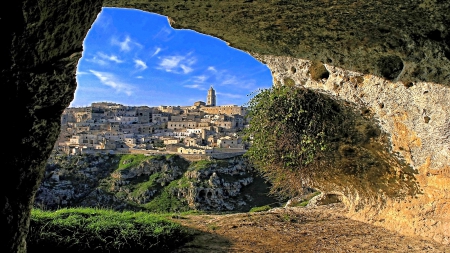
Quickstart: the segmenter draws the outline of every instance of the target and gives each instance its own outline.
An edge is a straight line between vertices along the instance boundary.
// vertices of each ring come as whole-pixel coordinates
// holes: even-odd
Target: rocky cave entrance
[[[85,1],[30,1],[19,1],[6,8],[2,9],[0,23],[4,29],[1,52],[2,82],[5,86],[3,104],[4,108],[16,108],[6,112],[5,118],[22,124],[8,126],[6,130],[14,133],[10,148],[2,153],[4,157],[11,157],[3,161],[3,168],[17,168],[5,170],[4,177],[10,181],[2,187],[1,206],[4,214],[1,223],[4,234],[12,235],[3,246],[1,251],[25,251],[25,238],[28,225],[31,199],[43,173],[43,167],[57,137],[61,113],[71,100],[76,86],[73,73],[80,55],[82,39],[102,6],[137,8],[170,16],[177,22],[172,26],[188,28],[227,39],[233,45],[242,49],[265,55],[286,56],[327,62],[328,58],[338,66],[367,73],[377,74],[390,78],[400,75],[408,81],[407,86],[412,86],[409,82],[422,81],[431,82],[423,94],[445,94],[447,88],[437,84],[449,85],[449,37],[448,30],[450,5],[448,1],[411,2],[395,5],[388,1],[368,1],[349,4],[345,1],[317,3],[313,1],[277,1],[272,3],[257,1],[209,1],[199,3],[195,1],[120,1],[115,0]],[[438,229],[432,229],[434,234],[426,232],[425,236],[448,242],[448,232],[442,232],[448,223],[443,222]],[[436,128],[437,124],[432,119],[426,129],[417,133],[423,137],[430,127]],[[414,233],[422,234],[424,224],[417,220]],[[414,202],[405,209],[422,206],[430,200]],[[445,218],[446,211],[442,208],[435,212]],[[445,144],[439,144],[433,150],[444,150]],[[445,199],[449,196],[433,196],[433,200]],[[324,13],[326,6],[337,11]],[[392,66],[392,72],[384,70],[383,66]],[[448,157],[445,152],[440,160],[447,161]],[[437,154],[424,149],[419,153]],[[410,213],[424,212],[414,208]],[[448,96],[434,101],[447,101]],[[405,121],[405,127],[410,126],[410,121]],[[445,136],[436,130],[437,136]],[[427,165],[436,161],[429,159]],[[21,193],[18,198],[16,188]],[[383,103],[385,109],[389,104]],[[401,135],[400,140],[407,138]]]

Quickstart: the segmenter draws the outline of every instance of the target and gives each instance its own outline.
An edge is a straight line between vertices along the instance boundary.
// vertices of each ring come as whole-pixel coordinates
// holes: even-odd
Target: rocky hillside
[[[77,206],[94,207],[98,206],[112,208],[118,210],[129,209],[136,210],[143,209],[153,211],[175,211],[198,210],[221,211],[247,211],[254,206],[270,204],[276,206],[277,200],[267,196],[269,186],[258,176],[254,170],[242,156],[223,160],[204,160],[196,162],[190,162],[176,155],[147,156],[143,155],[84,155],[80,156],[59,156],[49,159],[46,169],[44,180],[37,193],[35,201],[35,206],[51,209]]]

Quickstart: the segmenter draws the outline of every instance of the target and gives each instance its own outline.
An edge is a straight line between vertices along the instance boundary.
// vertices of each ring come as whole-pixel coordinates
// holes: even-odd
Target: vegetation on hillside
[[[30,226],[30,232],[28,238],[28,252],[145,252],[167,252],[179,246],[188,240],[190,236],[187,231],[177,224],[168,220],[163,216],[141,212],[116,212],[111,210],[87,208],[76,208],[74,209],[60,209],[56,211],[43,211],[35,208],[32,212]]]
[[[134,167],[145,161],[154,159],[157,160],[165,160],[167,156],[162,155],[158,155],[148,156],[141,154],[127,154],[123,155],[120,155],[120,159],[117,170],[119,171],[122,170]]]

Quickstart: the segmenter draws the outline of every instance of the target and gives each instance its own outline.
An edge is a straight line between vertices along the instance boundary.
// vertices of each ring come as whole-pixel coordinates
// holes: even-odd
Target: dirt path
[[[329,207],[305,208],[274,209],[267,212],[253,213],[243,213],[223,215],[198,215],[186,216],[174,220],[192,229],[194,234],[194,240],[174,252],[179,253],[193,252],[197,253],[210,252],[220,253],[225,252],[253,252],[257,253],[272,252],[446,252],[450,252],[450,245],[446,246],[418,237],[404,236],[382,228],[349,219],[339,214],[340,206],[327,206]]]

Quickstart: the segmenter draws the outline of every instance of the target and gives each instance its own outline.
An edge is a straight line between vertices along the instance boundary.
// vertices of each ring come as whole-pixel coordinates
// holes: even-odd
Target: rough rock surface
[[[393,81],[402,80],[407,87],[420,81],[430,82],[415,87],[432,87],[436,94],[447,94],[447,88],[439,84],[448,85],[450,70],[450,2],[438,0],[408,1],[341,0],[300,1],[268,0],[223,1],[219,0],[187,1],[169,0],[162,1],[136,0],[98,0],[88,1],[48,0],[38,1],[23,0],[12,2],[0,11],[0,26],[2,33],[0,52],[0,78],[3,88],[1,106],[8,109],[2,117],[13,123],[5,125],[4,133],[12,133],[7,148],[2,149],[2,167],[8,182],[1,184],[0,206],[1,214],[0,224],[2,234],[10,235],[1,246],[0,252],[25,252],[30,210],[34,196],[44,171],[44,166],[59,132],[59,117],[63,109],[69,105],[76,85],[75,72],[84,37],[103,4],[107,6],[136,8],[169,16],[172,24],[178,28],[189,28],[224,39],[234,47],[254,53],[265,55],[288,56],[316,61],[354,71],[374,75],[369,78],[379,80],[377,75]],[[429,155],[424,144],[418,145],[416,135],[423,139],[431,125],[433,131],[440,127],[438,118],[427,114],[449,111],[448,96],[436,102],[412,98],[409,104],[428,102],[431,108],[413,107],[428,110],[419,119],[428,122],[428,127],[421,128],[422,124],[410,126],[420,120],[400,113],[397,120],[383,125],[396,140],[398,149],[407,147],[420,158],[410,157],[420,174],[416,177],[427,194],[419,195],[417,202],[405,203],[403,210],[412,208],[409,216],[413,216],[419,207],[434,212],[433,218],[440,219],[448,213],[442,207],[448,203],[448,160],[439,161],[446,151],[445,145],[435,146]],[[423,222],[409,223],[406,216],[402,225],[395,226],[422,234],[431,234],[436,230],[436,239],[444,242],[443,235],[448,236],[448,229],[442,232],[442,222],[432,226],[423,227]],[[374,97],[379,90],[374,86],[366,90]],[[438,135],[436,141],[443,142],[442,135]],[[396,86],[400,84],[394,81],[388,85]],[[397,215],[393,212],[385,215],[392,217]],[[428,155],[430,159],[423,162],[423,157]],[[364,219],[371,220],[369,214]],[[388,100],[396,98],[385,96]]]
[[[260,60],[264,62],[270,67],[274,79],[274,83],[284,85],[288,82],[311,89],[315,89],[356,105],[362,110],[369,110],[382,130],[389,134],[393,154],[397,152],[415,171],[415,178],[421,190],[420,194],[399,200],[387,199],[373,199],[368,201],[361,196],[361,192],[354,191],[346,196],[350,216],[357,219],[366,221],[405,233],[426,236],[446,244],[450,244],[450,89],[446,86],[434,83],[420,82],[392,82],[373,75],[349,71],[340,68],[325,64],[326,78],[313,79],[311,73],[312,62],[288,57],[281,57],[254,55]],[[344,187],[316,185],[321,191],[337,191],[346,192],[356,181]]]
[[[412,81],[424,80],[439,83],[450,84],[450,32],[448,28],[450,24],[450,1],[417,1],[411,0],[399,2],[388,0],[375,1],[355,0],[330,0],[308,1],[269,0],[222,1],[220,0],[186,1],[105,0],[105,6],[134,8],[166,15],[170,18],[171,25],[176,28],[187,28],[218,37],[228,42],[232,46],[250,52],[268,55],[288,56],[318,61],[351,70],[378,75],[390,79],[398,79]]]
[[[186,205],[191,210],[227,211],[240,210],[247,211],[256,204],[260,205],[271,204],[277,200],[263,195],[268,193],[269,186],[258,177],[254,170],[242,156],[218,161],[202,161],[202,167],[196,167],[178,156],[158,156],[143,161],[126,169],[117,169],[120,162],[127,164],[128,160],[121,161],[120,156],[108,155],[84,155],[82,156],[59,156],[49,159],[46,170],[44,179],[35,197],[35,206],[47,209],[54,209],[64,207],[105,207],[120,210],[129,209],[133,210],[145,209],[145,205],[161,194],[165,187],[169,187],[170,194]],[[258,181],[253,184],[254,180]]]

